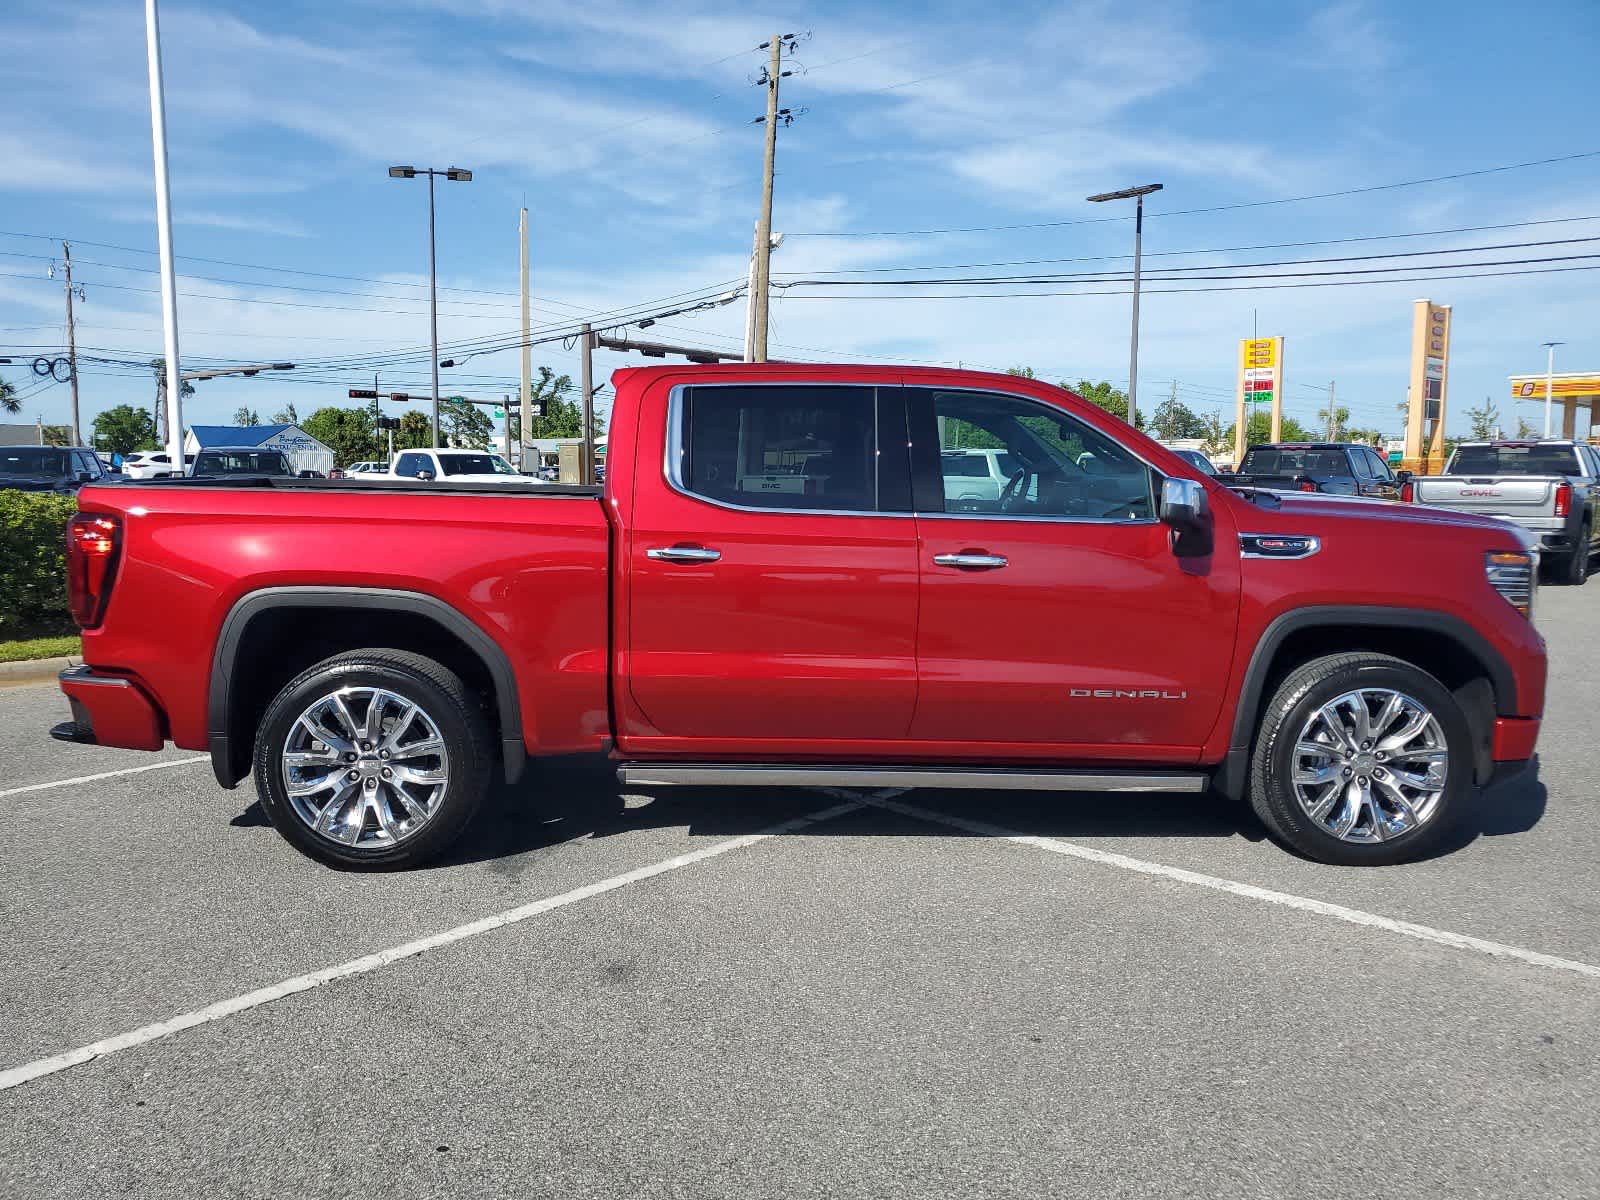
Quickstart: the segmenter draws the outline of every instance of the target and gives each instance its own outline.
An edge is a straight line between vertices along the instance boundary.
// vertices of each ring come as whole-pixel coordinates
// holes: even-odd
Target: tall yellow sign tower
[[[1439,305],[1426,298],[1414,301],[1413,331],[1404,450],[1402,468],[1417,474],[1439,473],[1444,465],[1444,434],[1447,411],[1448,366],[1452,311],[1450,305]]]

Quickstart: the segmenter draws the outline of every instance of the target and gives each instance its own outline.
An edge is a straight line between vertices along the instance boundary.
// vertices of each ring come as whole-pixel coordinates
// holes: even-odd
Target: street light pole
[[[440,444],[439,424],[440,401],[437,302],[436,247],[436,229],[434,183],[435,177],[442,175],[451,181],[470,182],[473,176],[470,170],[454,167],[443,169],[419,168],[408,165],[399,165],[388,168],[390,178],[413,178],[420,174],[428,176],[428,222],[429,238],[431,382],[432,415],[431,420],[433,446]]]
[[[1552,341],[1541,344],[1547,351],[1547,370],[1545,396],[1543,437],[1548,440],[1551,436],[1553,408],[1553,364],[1554,348],[1565,343],[1558,341]]]
[[[163,76],[157,0],[146,0],[147,61],[151,110],[156,208],[166,371],[167,447],[171,462],[181,473],[183,466],[182,388],[180,370],[175,273],[170,205]]]
[[[1145,196],[1163,189],[1163,184],[1155,183],[1111,192],[1095,194],[1085,199],[1095,203],[1132,198],[1136,200],[1135,228],[1135,247],[1132,294],[1132,319],[1130,349],[1130,368],[1128,388],[1128,423],[1136,427],[1137,405],[1137,378],[1140,311],[1143,201]]]

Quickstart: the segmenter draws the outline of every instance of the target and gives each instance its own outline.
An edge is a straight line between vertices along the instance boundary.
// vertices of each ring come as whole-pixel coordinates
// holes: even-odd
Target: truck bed
[[[170,727],[166,735],[184,749],[208,748],[208,702],[217,638],[240,598],[270,590],[295,592],[298,602],[325,594],[328,611],[306,606],[292,617],[294,638],[315,646],[334,620],[352,621],[350,600],[371,600],[358,619],[368,630],[396,617],[408,596],[454,608],[505,655],[521,697],[521,733],[528,747],[553,754],[597,749],[607,731],[608,582],[610,530],[597,488],[251,478],[179,480],[84,487],[79,499],[82,511],[117,515],[125,531],[105,620],[83,634],[84,658],[98,669],[130,673],[152,692]],[[243,645],[234,672],[265,678],[280,670],[276,662],[251,655]]]

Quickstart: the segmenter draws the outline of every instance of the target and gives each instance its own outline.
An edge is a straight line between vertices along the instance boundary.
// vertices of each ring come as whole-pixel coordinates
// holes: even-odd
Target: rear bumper
[[[61,689],[71,704],[72,719],[51,729],[51,736],[62,741],[144,750],[158,750],[164,745],[163,725],[159,711],[137,684],[126,678],[96,673],[86,665],[63,670],[59,677]]]

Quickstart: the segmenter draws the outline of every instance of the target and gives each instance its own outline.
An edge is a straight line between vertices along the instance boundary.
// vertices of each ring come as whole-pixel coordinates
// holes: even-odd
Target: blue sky
[[[214,423],[246,403],[266,417],[290,400],[303,415],[371,382],[371,361],[383,357],[382,389],[420,390],[427,378],[425,197],[422,183],[389,180],[390,162],[471,167],[473,183],[439,185],[442,341],[515,335],[518,207],[531,209],[536,325],[552,325],[743,282],[759,190],[761,42],[773,31],[805,32],[783,100],[807,111],[780,136],[775,227],[790,236],[773,260],[780,280],[894,268],[1126,255],[1132,225],[1082,198],[1090,192],[1160,179],[1145,230],[1151,268],[1600,238],[1600,156],[1360,195],[1207,213],[1172,213],[1376,185],[1600,151],[1590,82],[1561,63],[1600,40],[1600,5],[1458,3],[1444,10],[1375,3],[1108,4],[690,6],[575,0],[330,0],[162,6],[185,366],[272,359],[304,363],[295,373],[201,384],[185,417]],[[0,371],[24,390],[27,416],[64,421],[68,388],[36,384],[26,362],[65,345],[60,287],[45,272],[68,236],[85,290],[77,336],[86,358],[151,358],[161,347],[142,5],[21,1],[0,11],[0,253],[0,352],[24,361]],[[1236,339],[1258,330],[1288,338],[1288,412],[1310,422],[1331,379],[1356,423],[1398,432],[1414,297],[1455,306],[1451,431],[1490,394],[1511,423],[1506,375],[1543,369],[1542,340],[1563,340],[1557,369],[1600,369],[1595,270],[1351,286],[1145,295],[1140,400],[1148,408],[1172,389],[1194,409],[1230,412]],[[1126,380],[1127,295],[938,299],[806,299],[798,286],[773,301],[773,356],[1032,366],[1044,377]],[[152,399],[149,372],[86,361],[81,374],[85,412]],[[732,349],[743,334],[742,304],[661,322],[647,335]],[[515,390],[519,358],[507,350],[445,372],[445,391],[486,397]],[[1353,264],[1391,267],[1600,253],[1600,241]],[[1228,248],[1424,232],[1434,236],[1244,252]],[[576,375],[577,356],[559,342],[537,348],[534,362]],[[1115,271],[1114,259],[972,272]],[[1095,222],[888,238],[862,233]],[[1444,236],[1433,231],[1534,221],[1559,223]],[[598,356],[600,379],[627,359]]]

